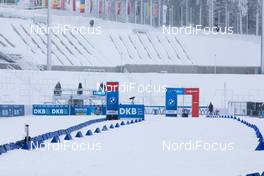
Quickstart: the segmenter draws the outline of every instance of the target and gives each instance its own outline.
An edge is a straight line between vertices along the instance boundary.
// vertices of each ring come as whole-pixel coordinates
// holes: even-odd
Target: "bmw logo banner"
[[[177,95],[183,95],[184,93],[184,89],[182,88],[167,88],[166,91],[166,116],[177,116]]]
[[[118,89],[119,83],[117,82],[108,82],[107,85],[107,92],[106,96],[107,102],[106,115],[118,115],[119,105],[119,93]]]

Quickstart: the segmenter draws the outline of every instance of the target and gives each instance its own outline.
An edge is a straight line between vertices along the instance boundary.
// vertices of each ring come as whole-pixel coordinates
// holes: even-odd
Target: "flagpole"
[[[98,19],[100,17],[99,10],[99,0],[97,0],[97,13]]]
[[[161,18],[161,0],[158,0],[158,13],[159,11],[158,16],[159,14],[158,22],[158,26],[160,26],[161,22],[160,24]]]
[[[261,43],[261,74],[264,74],[264,0],[262,0],[262,28]]]
[[[47,69],[49,72],[52,68],[51,63],[51,38],[52,33],[51,35],[52,30],[49,30],[49,29],[51,25],[51,0],[48,0],[48,6],[47,21],[47,32],[48,30],[47,39]]]
[[[153,0],[150,0],[150,25],[153,26]]]
[[[143,7],[144,3],[143,5],[143,0],[141,0],[141,24],[143,24]]]
[[[126,9],[125,7],[126,11],[126,23],[128,23],[128,0],[126,0]]]
[[[137,0],[135,0],[135,24],[137,24]]]

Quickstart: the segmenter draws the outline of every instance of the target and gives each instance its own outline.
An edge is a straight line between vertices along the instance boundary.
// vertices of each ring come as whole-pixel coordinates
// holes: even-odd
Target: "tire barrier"
[[[60,143],[60,139],[59,136],[54,136],[52,140],[51,139],[51,143]]]
[[[256,151],[263,151],[264,149],[264,139],[262,134],[258,127],[255,124],[251,123],[247,122],[247,121],[235,116],[229,115],[211,115],[207,117],[210,118],[223,118],[232,119],[237,121],[243,124],[252,129],[253,129],[256,134],[256,137],[259,143],[255,150]]]
[[[75,137],[78,138],[82,138],[83,136],[82,132],[80,131],[78,131]]]
[[[101,132],[100,128],[95,128],[97,129],[93,132],[96,133],[101,133]]]
[[[106,125],[104,125],[102,129],[102,131],[108,131],[108,129]]]
[[[71,135],[72,134],[66,134],[65,138],[63,139],[66,140],[72,140],[73,139]]]
[[[110,129],[114,129],[115,128],[113,124],[111,124],[110,127]]]
[[[116,123],[115,128],[119,128],[120,127],[119,123]]]
[[[92,136],[93,134],[91,130],[88,130],[86,134],[86,136]]]
[[[125,124],[123,120],[121,123],[121,126],[124,126]]]

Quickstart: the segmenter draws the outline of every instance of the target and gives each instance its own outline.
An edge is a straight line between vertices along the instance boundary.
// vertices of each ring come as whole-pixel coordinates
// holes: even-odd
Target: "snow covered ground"
[[[93,175],[149,175],[153,176],[170,175],[205,175],[224,176],[245,175],[249,173],[263,171],[264,153],[253,151],[257,145],[256,137],[252,130],[237,122],[229,119],[214,119],[200,118],[196,119],[190,118],[174,118],[154,117],[148,116],[144,122],[125,126],[118,129],[111,130],[92,136],[73,140],[67,145],[80,144],[98,145],[97,150],[76,151],[69,147],[64,151],[53,150],[41,151],[30,151],[16,150],[8,153],[1,156],[0,164],[1,168],[1,175],[7,175],[18,176],[25,175],[30,176],[59,175],[70,176],[74,175],[78,176]],[[215,143],[224,146],[228,144],[232,146],[232,150],[213,151],[203,147],[198,148],[198,150],[189,150],[187,146],[179,149],[176,144],[185,143],[190,143],[194,144],[200,141],[203,144],[208,143],[209,145]],[[101,127],[105,124],[109,126],[111,122],[103,122],[84,129],[83,133],[92,128]],[[170,150],[165,146],[164,148],[164,141],[167,146],[170,142],[174,144],[174,150]],[[0,123],[1,136],[3,132],[2,123]],[[42,127],[49,127],[47,123]],[[32,129],[33,131],[39,131],[36,129]],[[15,170],[10,168],[16,167]]]

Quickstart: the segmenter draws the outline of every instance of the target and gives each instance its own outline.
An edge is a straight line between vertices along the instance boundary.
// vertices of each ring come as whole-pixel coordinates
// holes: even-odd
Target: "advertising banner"
[[[184,93],[184,89],[182,88],[167,88],[166,93],[166,116],[177,116],[177,95],[183,95]]]
[[[120,105],[119,108],[119,118],[144,118],[144,105]]]
[[[52,115],[68,115],[70,114],[69,110],[70,110],[68,105],[33,105],[33,115],[45,115],[49,116]]]

